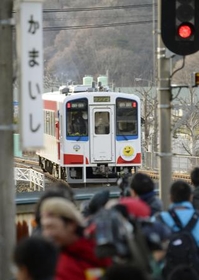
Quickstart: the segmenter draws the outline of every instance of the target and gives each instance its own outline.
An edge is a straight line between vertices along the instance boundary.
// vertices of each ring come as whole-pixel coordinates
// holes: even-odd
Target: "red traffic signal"
[[[183,39],[187,39],[191,37],[193,35],[194,31],[194,29],[192,25],[191,24],[183,23],[185,24],[181,24],[178,28],[177,32],[179,37]]]
[[[168,49],[174,53],[181,55],[187,55],[195,53],[199,50],[199,0],[161,0],[161,34],[163,42]]]

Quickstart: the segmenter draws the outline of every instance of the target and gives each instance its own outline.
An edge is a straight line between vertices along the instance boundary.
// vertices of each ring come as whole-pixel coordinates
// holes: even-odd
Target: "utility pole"
[[[156,68],[157,62],[155,53],[156,47],[156,21],[155,23],[156,17],[156,0],[152,0],[152,17],[153,15],[152,22],[153,38],[153,85],[156,86],[157,71]]]
[[[1,40],[0,47],[0,280],[7,280],[12,278],[11,265],[11,259],[15,241],[15,196],[14,175],[13,152],[13,88],[12,84],[13,74],[13,63],[12,59],[13,53],[12,44],[13,40],[12,25],[12,20],[13,0],[0,0],[0,36]]]
[[[158,32],[157,30],[158,35],[157,46],[158,75],[157,84],[158,87],[157,92],[158,96],[159,130],[159,154],[158,152],[159,158],[159,184],[160,196],[163,202],[165,208],[167,208],[170,202],[169,197],[169,190],[172,180],[172,164],[171,141],[171,98],[170,75],[170,60],[166,56],[166,49],[162,41],[161,34],[161,0],[158,0]]]

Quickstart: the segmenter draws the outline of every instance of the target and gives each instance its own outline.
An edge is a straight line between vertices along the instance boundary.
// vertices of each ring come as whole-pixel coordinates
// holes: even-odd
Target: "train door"
[[[97,163],[98,161],[103,162],[112,162],[115,160],[114,157],[115,153],[114,136],[114,108],[115,107],[111,106],[110,107],[105,109],[98,108],[94,108],[90,107],[90,118],[91,122],[90,135],[90,142],[91,140],[90,146],[91,156],[90,154],[91,162],[92,163]]]
[[[55,135],[56,139],[57,147],[58,160],[60,160],[60,129],[59,120],[56,120],[55,125]]]

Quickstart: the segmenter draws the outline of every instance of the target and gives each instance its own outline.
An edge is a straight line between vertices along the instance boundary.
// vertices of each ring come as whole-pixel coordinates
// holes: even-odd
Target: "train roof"
[[[128,98],[128,95],[136,99],[134,100],[138,100],[140,99],[139,96],[133,94],[118,92],[113,92],[101,91],[87,92],[83,92],[69,93],[65,94],[59,91],[55,91],[55,92],[44,93],[42,96],[43,99],[46,100],[51,100],[61,102],[66,98],[71,96],[79,98],[84,97],[91,95],[93,96],[94,95],[103,96],[117,94],[122,97]]]
[[[50,92],[42,94],[42,99],[47,100],[59,101],[62,102],[66,97],[66,95],[65,94],[61,94],[60,91],[56,91],[54,92]]]

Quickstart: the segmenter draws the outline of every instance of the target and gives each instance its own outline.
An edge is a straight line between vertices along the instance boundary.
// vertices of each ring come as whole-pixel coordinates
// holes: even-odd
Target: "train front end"
[[[132,168],[135,169],[141,165],[141,127],[140,104],[140,100],[137,96],[122,93],[106,92],[88,92],[68,96],[65,100],[63,104],[62,114],[60,114],[61,123],[60,124],[61,138],[60,145],[61,165],[65,167],[67,181],[71,184],[92,183],[109,183],[116,182],[119,175],[123,172],[131,172]]]

